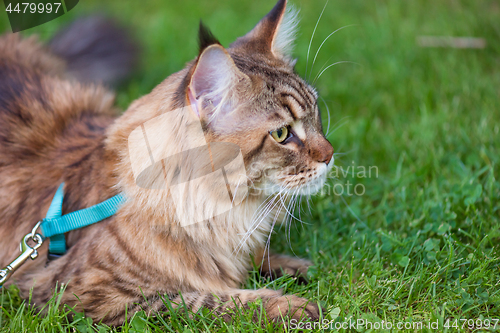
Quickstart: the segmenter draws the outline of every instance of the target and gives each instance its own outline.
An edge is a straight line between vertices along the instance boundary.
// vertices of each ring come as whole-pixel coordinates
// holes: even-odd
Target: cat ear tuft
[[[283,17],[277,29],[277,31],[273,41],[272,47],[273,53],[280,54],[285,57],[291,58],[298,30],[298,25],[300,21],[299,16],[299,11],[295,6],[289,5],[286,9]]]
[[[211,45],[216,44],[220,45],[220,43],[207,26],[206,27],[200,19],[198,38],[199,40],[199,54],[201,54],[207,47]]]
[[[274,56],[291,60],[291,56],[299,22],[298,15],[298,10],[292,6],[287,6],[287,0],[279,0],[270,12],[248,33],[244,36],[237,39],[231,46],[236,47],[242,46],[255,51],[263,53],[271,52]]]
[[[198,116],[208,118],[210,122],[220,112],[226,113],[232,110],[234,103],[232,99],[232,89],[244,74],[239,71],[227,51],[219,44],[212,44],[204,49],[198,58],[187,91],[190,104]]]

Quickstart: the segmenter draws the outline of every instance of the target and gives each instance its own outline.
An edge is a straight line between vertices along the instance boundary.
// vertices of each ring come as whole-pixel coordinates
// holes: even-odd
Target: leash
[[[64,234],[70,231],[82,228],[99,222],[114,215],[125,201],[125,197],[121,194],[116,195],[96,205],[64,215],[62,215],[62,207],[64,196],[64,183],[62,183],[57,190],[55,194],[45,218],[37,223],[30,233],[24,236],[20,244],[21,255],[0,271],[0,288],[17,269],[29,259],[35,260],[38,256],[37,249],[41,246],[45,239],[49,237],[49,254],[61,255],[66,253],[66,243]],[[41,233],[36,233],[39,228]],[[34,245],[29,245],[29,243],[34,243]]]

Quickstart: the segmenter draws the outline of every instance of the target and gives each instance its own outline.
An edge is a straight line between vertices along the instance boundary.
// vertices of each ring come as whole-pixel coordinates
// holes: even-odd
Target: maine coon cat
[[[46,213],[58,185],[65,182],[63,214],[94,205],[122,191],[127,200],[114,216],[95,225],[65,234],[69,251],[57,260],[46,261],[47,241],[40,250],[40,258],[26,263],[10,280],[18,286],[24,298],[33,287],[32,302],[42,304],[51,297],[56,284],[67,284],[62,302],[74,306],[91,318],[110,324],[120,324],[128,316],[141,309],[154,312],[165,308],[160,295],[165,295],[173,304],[181,302],[181,296],[193,312],[204,306],[220,314],[261,298],[269,320],[279,320],[283,316],[319,320],[319,307],[306,299],[269,289],[253,290],[240,289],[250,267],[252,253],[264,274],[305,274],[310,261],[275,254],[265,255],[264,250],[275,216],[269,212],[257,220],[255,216],[269,197],[263,189],[275,189],[280,193],[311,194],[322,186],[332,160],[333,148],[323,135],[316,90],[294,72],[294,62],[289,52],[295,30],[295,15],[286,9],[286,0],[279,0],[273,9],[246,35],[237,39],[229,48],[224,48],[206,28],[200,27],[200,54],[182,70],[170,76],[147,95],[133,102],[122,116],[113,106],[113,95],[101,86],[78,83],[69,79],[65,69],[70,62],[32,39],[21,39],[17,34],[0,37],[0,246],[0,265],[5,265],[17,255],[19,241]],[[169,190],[140,187],[131,167],[134,162],[129,147],[130,134],[157,116],[185,107],[198,120],[207,143],[227,142],[239,146],[244,162],[248,192],[241,204],[210,219],[188,226],[180,225]],[[197,207],[216,210],[217,196],[196,196]],[[183,144],[174,138],[190,138],[190,131],[181,135],[171,134],[163,144],[166,150]],[[147,178],[153,182],[167,176],[153,167]],[[181,214],[191,214],[187,209]]]

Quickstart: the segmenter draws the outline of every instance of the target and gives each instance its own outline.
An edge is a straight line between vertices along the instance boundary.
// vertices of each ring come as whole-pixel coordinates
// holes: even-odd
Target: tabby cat
[[[152,313],[165,309],[163,295],[176,305],[183,301],[192,312],[204,307],[222,316],[235,307],[246,307],[249,302],[261,299],[268,318],[276,321],[285,316],[318,320],[320,311],[316,304],[305,299],[270,289],[250,290],[240,288],[252,266],[252,255],[264,275],[305,274],[311,263],[306,260],[275,254],[265,254],[265,245],[275,220],[265,189],[278,188],[280,193],[312,194],[320,188],[333,161],[333,148],[324,137],[317,102],[317,92],[294,72],[294,61],[289,54],[296,26],[296,15],[286,7],[287,0],[279,0],[273,9],[248,33],[225,49],[201,24],[199,55],[182,70],[168,77],[147,95],[135,101],[122,115],[113,105],[113,96],[104,86],[78,82],[66,69],[71,67],[71,60],[32,39],[21,39],[17,33],[0,36],[0,264],[4,266],[18,255],[18,243],[46,213],[59,183],[65,182],[64,214],[97,204],[121,192],[127,199],[115,215],[97,224],[65,234],[69,252],[55,260],[47,260],[47,240],[40,250],[40,258],[26,263],[11,279],[26,298],[33,287],[32,302],[41,306],[51,297],[57,284],[67,286],[61,300],[92,318],[113,325],[124,323],[126,311],[130,315],[142,309]],[[169,190],[140,187],[131,166],[135,161],[130,153],[129,138],[132,132],[150,120],[179,108],[188,108],[191,117],[198,117],[207,143],[228,142],[239,146],[246,169],[248,192],[240,204],[230,210],[196,224],[186,226],[180,225]],[[218,196],[205,195],[196,197],[196,206],[216,211]],[[167,150],[182,145],[170,134],[171,141],[163,142]],[[256,221],[256,212],[262,212],[262,205],[268,208],[264,217]],[[147,176],[154,180],[164,175],[154,170]]]

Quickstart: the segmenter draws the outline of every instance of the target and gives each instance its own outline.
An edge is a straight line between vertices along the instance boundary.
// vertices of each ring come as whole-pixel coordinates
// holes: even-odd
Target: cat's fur
[[[319,307],[308,300],[269,289],[253,290],[239,289],[251,267],[250,254],[255,254],[257,263],[263,262],[262,271],[267,274],[280,273],[305,274],[309,261],[274,254],[267,257],[263,250],[273,223],[272,213],[256,222],[255,213],[266,199],[257,189],[277,185],[287,193],[313,191],[322,185],[333,154],[332,146],[323,136],[315,91],[294,72],[292,60],[286,50],[293,32],[289,21],[284,25],[286,0],[280,0],[269,14],[250,32],[225,49],[202,27],[200,35],[200,55],[183,70],[170,76],[150,93],[134,102],[121,117],[114,108],[112,95],[100,86],[84,85],[65,79],[67,63],[33,39],[21,39],[17,34],[0,37],[0,264],[5,265],[17,255],[19,241],[46,213],[58,184],[66,182],[63,214],[94,205],[122,191],[128,200],[114,216],[98,224],[66,234],[69,251],[59,259],[46,262],[48,240],[40,250],[40,258],[26,263],[12,278],[25,297],[34,284],[32,301],[41,305],[50,298],[57,283],[68,283],[62,301],[85,311],[86,315],[110,324],[122,324],[127,309],[129,315],[142,308],[152,311],[165,309],[159,295],[165,295],[174,303],[181,303],[180,293],[191,311],[206,307],[221,315],[234,306],[242,306],[261,298],[268,318],[278,321],[282,316],[319,318]],[[207,142],[223,141],[235,143],[241,148],[248,176],[249,194],[242,204],[205,222],[183,227],[177,222],[169,191],[139,188],[132,172],[128,144],[128,136],[138,126],[171,110],[190,105],[193,115],[199,115]],[[289,124],[295,135],[285,144],[276,143],[268,132]],[[217,205],[217,199],[207,195],[198,204],[209,209]]]

